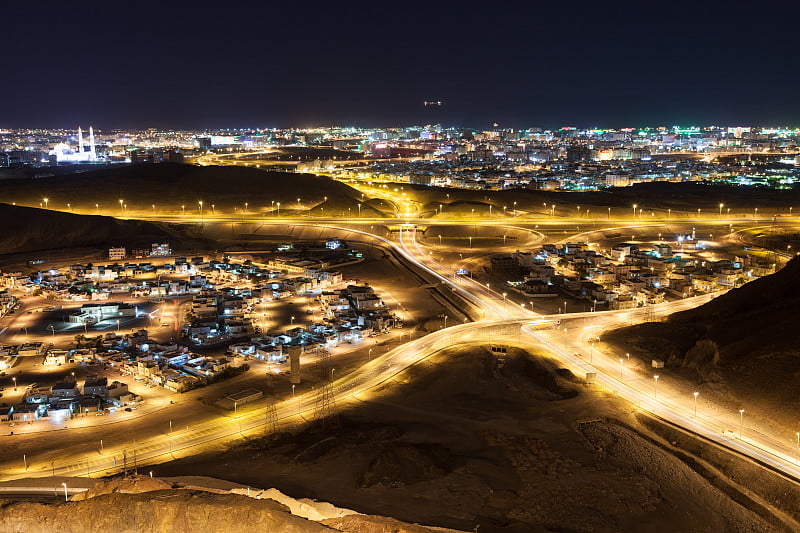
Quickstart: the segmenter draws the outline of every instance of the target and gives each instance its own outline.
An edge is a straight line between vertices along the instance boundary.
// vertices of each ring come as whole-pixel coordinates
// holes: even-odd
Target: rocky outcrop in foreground
[[[385,517],[362,515],[350,510],[338,508],[328,503],[293,499],[273,489],[266,491],[243,488],[224,489],[200,487],[194,484],[184,487],[157,478],[129,477],[99,483],[85,493],[77,495],[72,501],[55,503],[25,502],[0,502],[0,531],[35,533],[105,531],[140,533],[158,532],[181,533],[210,533],[236,531],[278,531],[286,533],[310,533],[340,531],[350,532],[425,533],[445,530],[409,524]]]

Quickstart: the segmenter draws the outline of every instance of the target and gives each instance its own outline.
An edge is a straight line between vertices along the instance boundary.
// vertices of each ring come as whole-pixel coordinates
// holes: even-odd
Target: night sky
[[[122,2],[20,2],[2,7],[3,76],[0,127],[153,127],[171,128],[324,126],[329,125],[388,126],[433,123],[483,128],[495,122],[507,127],[621,127],[639,125],[800,125],[800,68],[796,25],[800,9],[764,2],[743,10],[731,2],[502,2],[330,2],[206,1],[178,2],[166,0]],[[424,100],[442,100],[442,108],[424,108]]]

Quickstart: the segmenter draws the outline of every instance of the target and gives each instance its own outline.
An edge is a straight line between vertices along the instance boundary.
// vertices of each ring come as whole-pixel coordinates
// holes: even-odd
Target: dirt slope
[[[513,349],[503,359],[478,347],[447,350],[404,372],[380,389],[339,409],[338,424],[304,430],[297,434],[249,441],[229,451],[154,466],[161,475],[200,474],[230,479],[246,484],[275,487],[291,495],[313,497],[362,512],[396,516],[399,520],[469,530],[480,524],[480,531],[602,531],[779,531],[778,519],[748,510],[748,497],[732,498],[738,489],[727,486],[718,472],[711,478],[681,457],[659,434],[642,425],[631,406],[587,389],[564,372],[555,372],[544,360]]]

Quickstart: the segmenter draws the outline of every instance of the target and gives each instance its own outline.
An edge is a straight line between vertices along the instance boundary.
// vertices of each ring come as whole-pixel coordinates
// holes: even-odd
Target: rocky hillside
[[[356,214],[361,195],[355,189],[337,181],[315,175],[262,170],[250,167],[220,166],[199,167],[192,165],[162,163],[162,164],[119,166],[71,174],[32,179],[0,180],[0,198],[9,203],[14,202],[21,205],[38,206],[46,196],[51,209],[66,210],[69,203],[73,209],[94,213],[98,203],[102,212],[113,215],[120,211],[119,200],[123,199],[129,213],[141,212],[152,213],[152,205],[156,205],[155,213],[181,213],[184,204],[188,213],[198,213],[198,201],[204,201],[206,212],[211,212],[213,203],[217,212],[233,213],[234,208],[241,210],[246,201],[251,212],[270,207],[276,202],[281,202],[281,212],[308,208],[326,200],[331,204],[326,212],[349,207]]]
[[[339,418],[323,427],[308,427],[296,433],[251,439],[228,451],[195,456],[152,467],[164,476],[191,473],[230,479],[245,484],[275,487],[288,494],[308,496],[367,513],[393,516],[401,520],[471,531],[511,533],[557,531],[582,532],[656,531],[785,531],[772,509],[773,501],[787,504],[796,515],[800,510],[797,490],[744,461],[737,463],[727,454],[683,435],[667,434],[664,426],[640,414],[628,404],[585,386],[567,371],[554,369],[547,359],[510,348],[507,355],[493,354],[483,347],[445,349],[395,377],[379,389],[357,397],[349,406],[338,405]],[[757,479],[761,480],[758,495],[730,479]]]
[[[4,204],[0,204],[0,227],[4,229],[0,234],[0,254],[14,253],[61,248],[84,247],[107,247],[112,245],[135,246],[149,246],[152,242],[195,243],[202,242],[192,232],[191,227],[131,220],[124,220],[103,216],[83,215]]]
[[[749,409],[760,407],[768,416],[797,418],[791,413],[800,397],[796,381],[800,374],[800,330],[797,326],[800,315],[800,258],[795,258],[777,273],[754,281],[718,297],[703,306],[670,316],[666,322],[641,324],[620,329],[605,335],[605,340],[625,345],[626,349],[636,351],[646,359],[656,357],[666,361],[667,367],[694,377],[721,396],[725,395],[747,405]]]
[[[363,515],[350,510],[337,508],[327,503],[293,499],[275,490],[265,491],[243,487],[219,488],[234,484],[200,478],[178,482],[141,476],[102,481],[87,492],[78,495],[68,502],[39,503],[19,501],[0,503],[0,531],[34,533],[84,533],[88,531],[103,531],[125,533],[169,532],[174,533],[209,533],[238,531],[300,533],[346,532],[351,533],[459,533],[453,530],[433,529],[381,516]]]

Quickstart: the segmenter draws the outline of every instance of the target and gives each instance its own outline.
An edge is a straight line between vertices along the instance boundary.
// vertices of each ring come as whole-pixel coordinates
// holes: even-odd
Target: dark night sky
[[[3,73],[1,127],[74,127],[78,124],[105,127],[172,127],[176,128],[341,125],[387,126],[437,122],[482,128],[494,122],[513,127],[672,125],[800,125],[800,69],[796,26],[800,9],[766,1],[741,10],[732,2],[582,2],[558,0],[550,2],[349,2],[281,1],[143,1],[127,2],[19,2],[2,8]],[[425,99],[443,100],[445,106],[434,111],[421,105]]]

